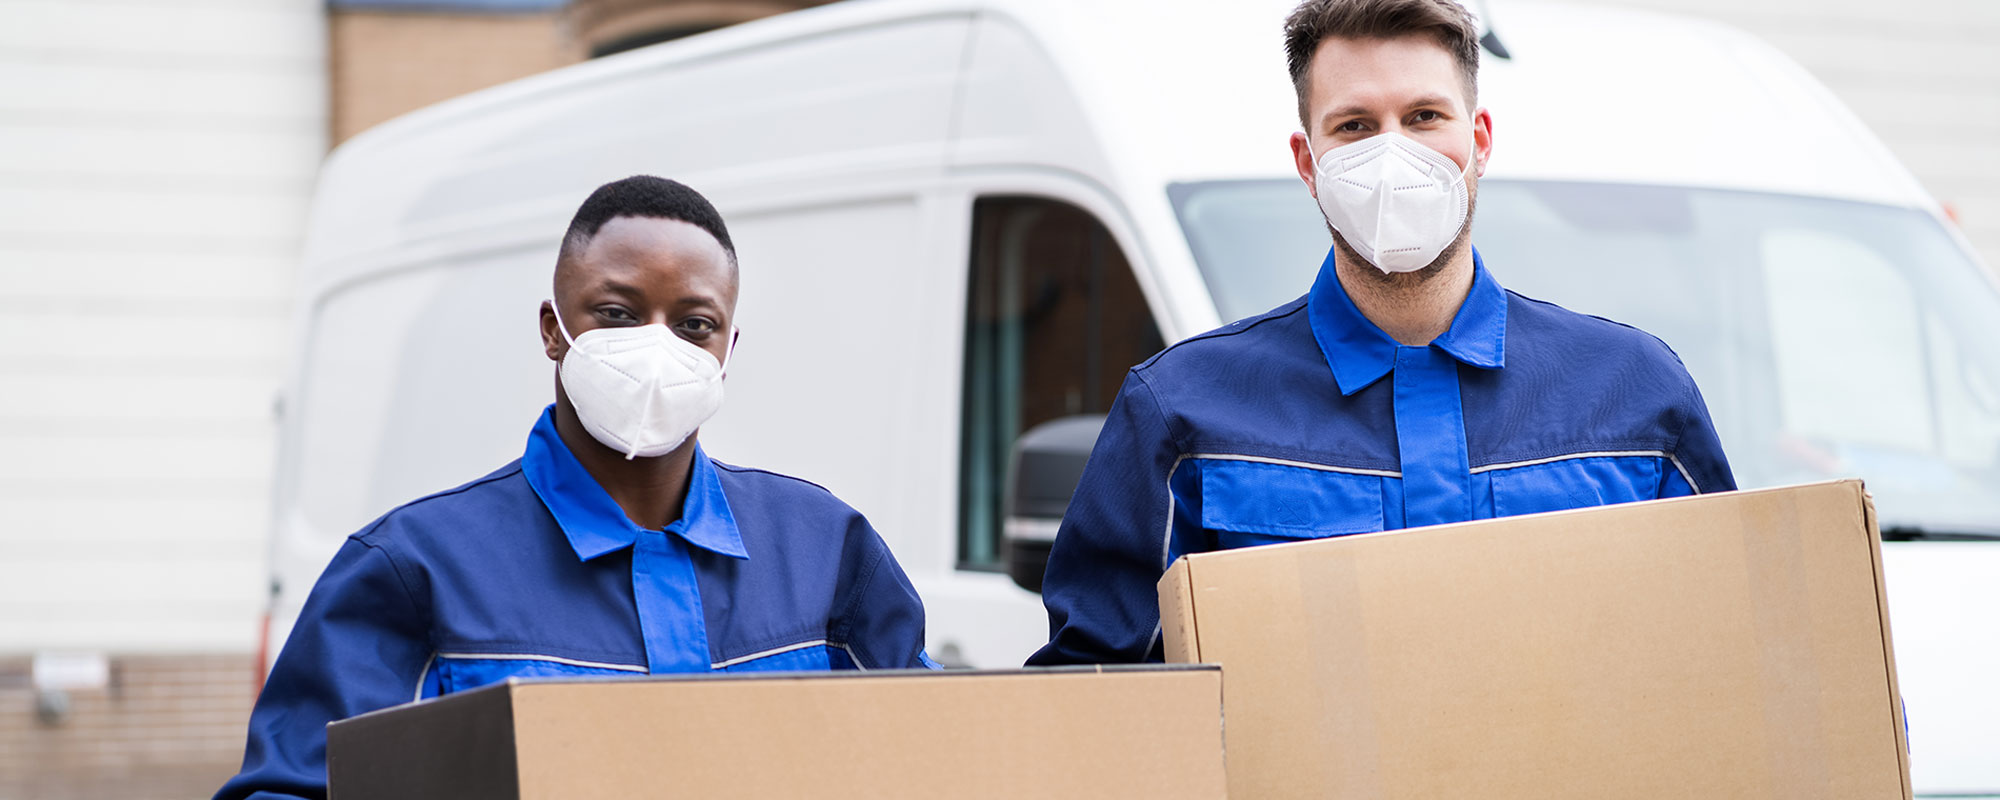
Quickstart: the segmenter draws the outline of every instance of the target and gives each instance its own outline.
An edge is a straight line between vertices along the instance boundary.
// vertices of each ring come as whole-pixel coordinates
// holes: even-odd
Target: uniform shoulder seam
[[[854,618],[882,564],[890,558],[887,546],[874,549],[852,589],[849,597],[845,599],[834,626],[828,631],[829,639],[849,640],[853,630]],[[859,660],[859,655],[850,651],[850,656]],[[874,666],[863,664],[864,669]]]
[[[1134,368],[1131,373],[1139,388],[1143,389],[1153,406],[1153,411],[1157,416],[1170,441],[1178,452],[1184,453],[1188,450],[1182,436],[1173,430],[1172,420],[1158,391],[1153,388],[1148,377]]]
[[[1279,312],[1284,306],[1258,316],[1236,321],[1218,328],[1191,336],[1169,345],[1132,369],[1135,371],[1147,369],[1169,353],[1191,343],[1238,335],[1248,332],[1266,323],[1283,319],[1302,312],[1306,309],[1306,304],[1300,300],[1295,300],[1288,304],[1295,307]]]
[[[384,543],[372,542],[362,538],[360,534],[349,537],[371,551],[380,554],[389,564],[397,580],[412,611],[417,613],[424,624],[426,635],[435,650],[435,632],[429,622],[431,615],[426,604],[419,603],[417,594],[412,588],[411,583],[412,579],[404,562]]]
[[[431,610],[427,604],[419,602],[419,594],[412,589],[413,575],[410,566],[397,554],[392,541],[376,535],[389,521],[405,510],[431,501],[461,494],[486,485],[515,476],[521,472],[520,461],[516,460],[482,477],[456,487],[433,493],[402,504],[382,515],[361,530],[348,537],[374,552],[381,554],[391,567],[410,607],[426,621],[427,635],[433,637],[431,643],[435,649],[435,631],[430,629]]]
[[[398,509],[467,492],[493,482],[503,480],[521,472],[521,467],[517,459],[516,461],[482,477],[456,487],[432,493],[404,503]]]
[[[1650,332],[1631,324],[1601,316],[1573,310],[1556,303],[1526,296],[1508,289],[1508,294],[1524,301],[1544,306],[1574,317],[1593,320],[1635,333],[1641,342],[1649,343],[1659,349],[1655,355],[1663,355],[1672,365],[1674,374],[1680,384],[1680,396],[1678,404],[1674,411],[1680,423],[1668,448],[1668,453],[1679,454],[1688,428],[1692,423],[1697,389],[1695,381],[1676,351],[1665,340]]]
[[[1617,320],[1568,308],[1560,304],[1523,295],[1508,289],[1507,294],[1527,302],[1550,308],[1570,316],[1598,321],[1639,334],[1645,338],[1661,345],[1671,351],[1664,341],[1650,332],[1636,326]]]
[[[718,469],[737,474],[763,474],[808,486],[832,496],[833,492],[825,487],[812,481],[794,476],[765,469],[728,464],[711,458],[710,463]]]
[[[517,459],[516,461],[482,477],[462,485],[423,496],[406,502],[384,513],[350,537],[372,547],[379,546],[375,543],[367,540],[392,518],[406,510],[429,502],[464,493],[491,483],[506,479],[520,473],[521,468]]]
[[[1685,365],[1681,363],[1681,396],[1679,406],[1676,411],[1680,423],[1669,452],[1678,456],[1686,439],[1686,434],[1696,415],[1698,389],[1691,375],[1686,372]],[[1662,341],[1662,346],[1672,353],[1671,348]],[[1700,494],[1700,487],[1696,484],[1695,491]],[[1677,354],[1675,354],[1676,364],[1680,364]]]

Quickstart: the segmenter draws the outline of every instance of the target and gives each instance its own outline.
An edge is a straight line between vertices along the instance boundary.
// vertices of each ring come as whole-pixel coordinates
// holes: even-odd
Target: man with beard
[[[1703,400],[1679,358],[1660,340],[1633,328],[1523,297],[1503,289],[1468,240],[1478,181],[1493,151],[1493,118],[1476,100],[1477,38],[1475,23],[1455,0],[1306,0],[1285,22],[1286,49],[1303,128],[1289,141],[1298,174],[1317,200],[1332,231],[1332,246],[1306,297],[1174,345],[1131,371],[1111,411],[1054,543],[1043,587],[1053,636],[1029,664],[1132,662],[1162,658],[1155,586],[1167,566],[1181,554],[1733,489],[1735,485]]]

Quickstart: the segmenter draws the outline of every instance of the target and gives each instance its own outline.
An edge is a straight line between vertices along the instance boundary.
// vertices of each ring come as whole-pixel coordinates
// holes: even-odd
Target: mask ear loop
[[[1461,181],[1471,178],[1472,167],[1478,163],[1477,140],[1477,129],[1476,124],[1472,128],[1470,143],[1468,153],[1468,161],[1465,167],[1461,170],[1460,177]]]
[[[559,306],[557,302],[553,297],[548,300],[550,308],[558,323],[559,331],[563,336],[566,342],[571,348],[575,348],[575,340],[569,333],[560,315]]]
[[[740,339],[741,330],[739,326],[732,326],[732,329],[729,346],[725,349],[725,355],[719,367],[719,372],[726,373],[728,365],[733,356],[737,344]]]

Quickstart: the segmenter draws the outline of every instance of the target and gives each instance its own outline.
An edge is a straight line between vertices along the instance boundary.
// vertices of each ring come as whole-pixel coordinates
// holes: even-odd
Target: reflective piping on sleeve
[[[1192,458],[1230,458],[1226,456],[1206,456],[1182,454],[1173,462],[1165,479],[1166,511],[1161,553],[1161,568],[1163,575],[1170,566],[1172,546],[1175,500],[1172,488],[1172,481],[1183,463]],[[1160,643],[1163,632],[1162,623],[1157,623],[1142,658],[1149,656],[1153,648]]]
[[[828,641],[823,639],[783,646],[711,664],[711,669],[721,669],[759,659],[792,651],[818,646],[829,646]],[[848,655],[852,656],[851,649]]]
[[[1184,462],[1197,456],[1184,454],[1177,457],[1165,478],[1165,494],[1167,498],[1166,514],[1161,553],[1161,568],[1163,572],[1170,566],[1171,544],[1173,533],[1173,517],[1175,510],[1175,501],[1172,488],[1172,479]]]
[[[850,660],[855,666],[857,671],[866,671],[870,669],[858,656],[853,649],[844,643],[822,642],[829,647],[836,647],[847,653]]]
[[[1476,474],[1492,471],[1540,465],[1566,460],[1589,458],[1632,457],[1649,457],[1664,458],[1672,464],[1697,495],[1704,492],[1679,459],[1674,454],[1663,451],[1599,451],[1570,454],[1530,460],[1480,466],[1471,468],[1469,473]]]
[[[439,655],[434,651],[428,658],[419,672],[413,697],[412,702],[422,700],[422,691],[427,681],[429,672]]]
[[[572,666],[640,673],[647,673],[647,667],[643,666],[588,661],[543,655],[464,653],[440,653],[435,654],[434,658],[471,660],[536,661],[558,663]]]
[[[1380,477],[1401,478],[1401,471],[1341,467],[1298,461],[1255,456],[1228,454],[1194,454],[1181,457],[1198,459],[1252,462],[1302,468],[1320,471]]]

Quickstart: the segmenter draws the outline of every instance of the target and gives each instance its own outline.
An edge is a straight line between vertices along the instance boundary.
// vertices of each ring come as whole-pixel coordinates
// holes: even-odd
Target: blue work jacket
[[[919,598],[887,547],[863,516],[819,486],[787,476],[714,462],[697,448],[682,517],[660,531],[631,522],[563,443],[547,410],[534,427],[522,458],[472,483],[411,502],[383,516],[346,540],[312,590],[253,710],[243,769],[216,797],[325,797],[325,725],[364,712],[519,677],[704,672],[934,667],[923,652],[924,616]]]
[[[1335,277],[1332,252],[1305,298],[1178,343],[1131,370],[1113,406],[1056,537],[1043,585],[1052,639],[1029,664],[1132,662],[1162,658],[1155,583],[1181,554],[1734,489],[1734,483],[1704,402],[1678,357],[1662,341],[1631,327],[1513,294],[1498,285],[1475,251],[1473,284],[1448,331],[1427,346],[1402,346],[1361,315]]]

